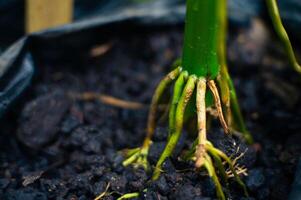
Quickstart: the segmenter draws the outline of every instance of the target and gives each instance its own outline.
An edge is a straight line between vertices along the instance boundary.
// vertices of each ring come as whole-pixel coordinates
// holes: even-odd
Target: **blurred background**
[[[184,10],[184,6],[185,0],[99,0],[17,0],[0,0],[0,53],[10,44],[11,44],[26,33],[32,32],[47,28],[56,26],[97,16],[109,14],[119,11],[128,7],[144,7],[148,9],[160,9],[164,7],[182,6]],[[228,0],[230,23],[235,26],[245,26],[249,23],[251,18],[256,16],[265,18],[266,14],[265,4],[264,0]],[[301,0],[279,0],[279,6],[281,11],[281,15],[289,32],[300,41],[301,33],[300,29],[301,25]]]

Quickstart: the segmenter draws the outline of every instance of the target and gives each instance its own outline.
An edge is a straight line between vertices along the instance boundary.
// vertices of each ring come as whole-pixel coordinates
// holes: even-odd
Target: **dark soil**
[[[92,199],[102,193],[109,183],[108,195],[103,199],[115,199],[122,194],[133,192],[140,192],[140,199],[155,199],[204,200],[215,199],[215,190],[212,182],[204,171],[195,172],[191,163],[184,163],[177,160],[177,155],[165,162],[163,175],[156,182],[149,182],[150,174],[141,169],[124,168],[121,164],[123,158],[119,150],[140,145],[145,134],[147,109],[132,110],[119,108],[104,104],[99,101],[72,100],[67,94],[89,91],[110,95],[125,100],[149,104],[154,88],[162,76],[168,72],[173,61],[180,55],[182,40],[181,28],[173,27],[168,30],[153,31],[128,35],[120,38],[112,38],[112,47],[103,55],[96,57],[85,57],[77,64],[65,64],[55,66],[43,63],[39,68],[39,75],[21,103],[11,110],[1,127],[0,142],[0,198],[5,200]],[[218,123],[214,123],[208,134],[214,144],[233,156],[238,155],[237,150],[247,153],[239,162],[247,167],[249,176],[243,177],[252,197],[246,198],[235,182],[231,182],[230,191],[225,188],[227,195],[230,199],[262,199],[287,200],[293,178],[295,167],[301,151],[300,139],[301,123],[300,89],[301,83],[299,77],[288,67],[282,52],[277,50],[279,46],[266,38],[258,44],[247,36],[257,27],[234,31],[229,41],[230,68],[249,130],[254,135],[257,145],[249,147],[239,140],[224,136]],[[153,166],[166,142],[166,123],[161,123],[157,129],[149,160]],[[187,148],[190,138],[185,131],[177,148],[178,155],[182,148]],[[242,36],[247,38],[244,43],[240,42]]]

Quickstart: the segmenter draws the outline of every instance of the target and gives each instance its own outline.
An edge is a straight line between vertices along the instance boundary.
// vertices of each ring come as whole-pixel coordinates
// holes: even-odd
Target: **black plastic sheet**
[[[183,5],[186,0],[88,0],[74,0],[74,21],[79,20],[86,19],[118,11],[123,9],[126,7],[144,7],[152,4],[151,8],[159,8],[162,4],[169,5]],[[3,47],[8,45],[24,34],[24,28],[25,0],[0,0],[0,52],[3,51]],[[266,13],[265,4],[264,0],[228,0],[229,13],[230,23],[237,25],[245,25],[249,21],[251,17],[257,16]],[[278,0],[279,5],[282,18],[286,26],[293,35],[301,41],[301,29],[299,28],[301,25],[301,0]]]
[[[30,83],[36,67],[34,60],[42,54],[40,52],[48,53],[47,49],[52,48],[59,51],[60,50],[69,51],[80,48],[90,42],[89,40],[95,31],[103,29],[103,32],[107,31],[105,27],[116,23],[123,24],[132,24],[144,26],[151,26],[179,24],[184,22],[185,10],[184,0],[137,0],[89,1],[75,0],[75,19],[79,19],[77,22],[60,27],[44,31],[31,34],[20,39],[8,48],[0,57],[0,118],[9,106],[21,93]],[[252,4],[257,5],[259,0],[249,1],[245,1],[245,4],[237,3],[237,0],[231,0],[229,4],[230,8],[230,20],[234,23],[247,24],[252,17],[258,14],[258,8]],[[18,0],[0,1],[1,10],[6,11],[4,14],[6,21],[19,22],[19,19],[15,19],[5,10],[15,6],[18,11],[25,4]],[[8,26],[2,33],[11,31]],[[249,7],[254,8],[249,11]],[[0,20],[3,24],[5,20]],[[0,23],[0,28],[4,25]],[[15,23],[18,25],[23,23]]]
[[[114,0],[110,1],[104,0],[93,0],[89,1],[79,0],[75,0],[74,17],[75,23],[61,27],[33,34],[22,38],[9,47],[6,51],[0,58],[0,117],[10,104],[27,86],[32,76],[35,66],[32,60],[32,49],[25,46],[32,46],[29,38],[31,38],[42,52],[44,48],[36,38],[42,38],[43,41],[52,39],[53,42],[61,38],[68,39],[68,34],[77,34],[77,32],[84,32],[88,30],[100,28],[107,24],[112,24],[118,22],[122,22],[131,21],[131,23],[147,25],[168,25],[176,23],[183,23],[185,12],[185,0]],[[24,12],[25,2],[22,0],[0,0],[0,53],[7,44],[23,34],[24,24]],[[253,17],[262,15],[266,11],[264,0],[228,0],[228,6],[230,23],[235,26],[242,26],[247,25]],[[296,38],[300,38],[301,32],[301,0],[279,0],[279,4],[282,17],[285,24],[290,31]],[[81,34],[76,40],[84,40],[85,34]]]

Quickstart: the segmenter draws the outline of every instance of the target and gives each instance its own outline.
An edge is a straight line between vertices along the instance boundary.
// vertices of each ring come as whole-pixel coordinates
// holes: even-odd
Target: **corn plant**
[[[186,0],[186,14],[184,38],[183,51],[181,62],[168,74],[161,80],[156,89],[151,102],[147,125],[147,134],[141,147],[128,150],[123,165],[127,166],[131,164],[137,167],[142,165],[145,169],[149,169],[149,164],[147,158],[156,125],[156,117],[158,106],[163,95],[169,87],[173,87],[173,92],[169,109],[169,122],[168,140],[164,149],[154,169],[152,179],[155,180],[159,177],[162,171],[162,165],[166,159],[171,156],[182,133],[184,123],[188,123],[190,119],[196,115],[197,121],[197,128],[198,134],[190,149],[183,158],[186,160],[194,160],[196,169],[205,169],[215,184],[217,197],[223,200],[225,198],[220,179],[227,184],[230,177],[226,172],[225,168],[230,169],[231,173],[244,192],[247,197],[248,194],[247,189],[237,173],[233,161],[222,151],[214,146],[207,138],[207,114],[206,112],[207,108],[214,108],[225,134],[238,133],[250,144],[254,142],[251,135],[247,130],[239,106],[235,90],[230,76],[228,72],[226,58],[226,47],[227,17],[226,0]],[[275,29],[285,46],[290,62],[296,71],[301,72],[300,67],[297,62],[287,35],[280,18],[278,8],[275,0],[266,0]]]

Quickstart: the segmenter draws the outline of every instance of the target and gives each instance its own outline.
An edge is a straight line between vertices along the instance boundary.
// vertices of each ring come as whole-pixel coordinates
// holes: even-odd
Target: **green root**
[[[147,159],[148,155],[149,147],[139,147],[141,148],[136,148],[124,151],[125,153],[125,157],[128,158],[124,160],[122,164],[126,167],[126,166],[133,165],[134,169],[135,168],[143,167],[147,172],[149,169],[149,164]]]
[[[288,35],[282,23],[279,11],[276,0],[266,0],[267,6],[269,12],[270,18],[271,16],[272,23],[277,34],[284,46],[291,66],[292,66],[295,71],[301,74],[301,67],[298,62],[294,53],[293,47],[292,46]]]
[[[232,122],[231,124],[234,130],[236,130],[240,133],[242,133],[243,137],[248,144],[253,144],[254,142],[253,138],[249,131],[248,131],[243,118],[238,101],[238,100],[233,83],[231,78],[229,76],[228,85],[229,83],[230,93],[230,103],[232,114]]]
[[[175,115],[178,104],[185,85],[185,82],[188,76],[188,72],[186,71],[185,71],[181,73],[179,77],[176,81],[174,87],[172,101],[170,108],[169,115],[169,138],[173,132],[174,134],[175,129],[174,124],[175,126]]]
[[[155,129],[156,119],[156,115],[158,107],[159,102],[165,91],[167,87],[173,80],[177,78],[182,70],[182,68],[180,67],[178,67],[163,78],[157,87],[153,96],[148,117],[147,128],[147,135],[148,141],[144,141],[146,142],[150,142],[150,141]]]
[[[196,81],[196,77],[193,75],[191,76],[189,76],[189,77],[182,94],[179,100],[174,117],[175,119],[175,126],[174,131],[171,135],[164,150],[159,159],[155,167],[152,179],[155,180],[160,176],[162,169],[162,165],[166,158],[170,156],[172,153],[180,137],[182,131],[183,125],[183,121],[184,117],[185,109],[193,93],[195,86]]]
[[[168,85],[173,82],[173,80],[177,78],[181,72],[183,68],[179,67],[178,67],[171,72],[162,79],[156,89],[151,102],[150,108],[147,125],[147,134],[145,139],[144,140],[142,147],[138,148],[135,148],[131,150],[126,150],[125,157],[126,158],[123,163],[124,166],[133,165],[135,168],[142,167],[146,170],[150,169],[149,168],[149,165],[147,159],[149,149],[152,142],[151,140],[155,129],[156,123],[156,116],[159,102],[165,91]],[[180,77],[183,77],[182,73]]]
[[[225,200],[226,199],[224,193],[222,189],[222,187],[216,173],[212,160],[210,157],[211,156],[206,155],[205,158],[205,160],[204,165],[207,170],[209,175],[212,179],[214,183],[216,188],[216,192],[218,199],[223,200]]]
[[[135,193],[128,193],[123,195],[116,200],[119,200],[130,199],[139,197],[139,193],[137,192],[133,192]]]
[[[217,155],[213,153],[209,154],[211,155],[217,168],[222,179],[222,181],[226,183],[226,186],[228,186],[228,178],[229,178],[226,172],[225,166],[223,164],[221,157],[220,157]]]

